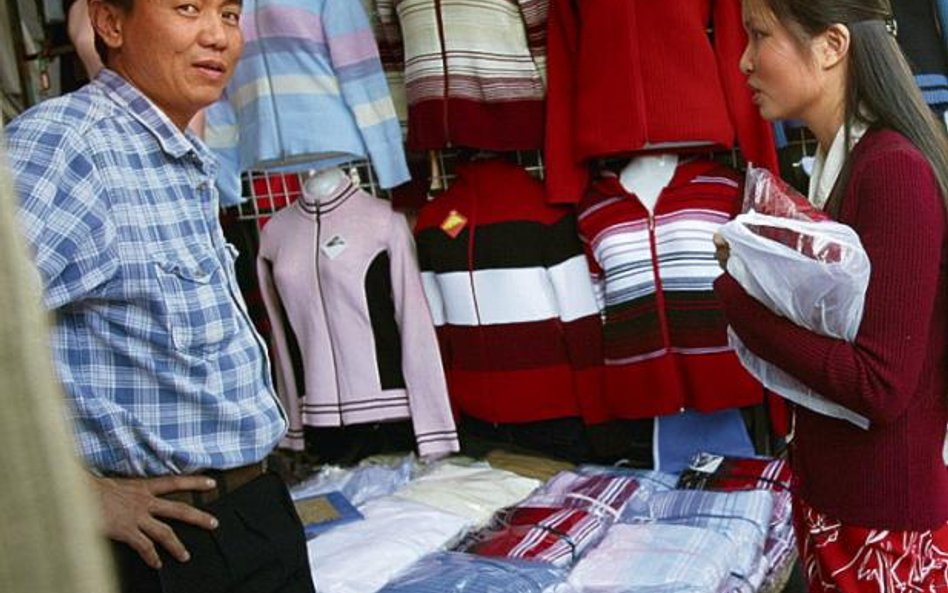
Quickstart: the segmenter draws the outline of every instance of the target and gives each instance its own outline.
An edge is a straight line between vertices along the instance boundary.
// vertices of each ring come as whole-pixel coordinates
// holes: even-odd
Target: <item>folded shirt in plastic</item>
[[[333,527],[363,518],[362,513],[357,510],[341,492],[334,491],[293,501],[303,525],[306,537],[310,539]]]

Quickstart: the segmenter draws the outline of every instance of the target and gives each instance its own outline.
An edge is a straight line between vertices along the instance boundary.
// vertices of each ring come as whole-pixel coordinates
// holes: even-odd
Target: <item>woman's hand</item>
[[[713,241],[716,248],[715,257],[723,271],[727,271],[727,264],[730,254],[729,244],[727,242],[720,234],[716,232],[713,237]]]

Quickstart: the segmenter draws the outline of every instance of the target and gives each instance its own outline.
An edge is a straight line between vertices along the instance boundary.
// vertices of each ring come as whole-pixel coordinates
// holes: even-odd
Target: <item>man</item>
[[[59,375],[71,403],[79,448],[101,500],[106,534],[114,540],[123,589],[137,593],[186,591],[313,592],[301,526],[282,482],[263,471],[262,461],[283,435],[287,421],[272,391],[265,345],[253,330],[236,283],[231,252],[217,222],[216,163],[205,145],[185,127],[197,112],[217,99],[234,70],[242,45],[238,0],[89,0],[89,12],[106,68],[89,85],[70,95],[41,103],[8,126],[10,159],[21,204],[19,219],[43,280],[45,305],[55,316],[53,344]]]

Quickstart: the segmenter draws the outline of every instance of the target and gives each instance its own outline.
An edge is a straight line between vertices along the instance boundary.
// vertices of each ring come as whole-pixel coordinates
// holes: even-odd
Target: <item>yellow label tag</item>
[[[301,520],[304,525],[322,523],[336,519],[340,516],[338,512],[329,500],[325,497],[315,497],[294,503]]]
[[[441,229],[453,239],[457,237],[466,225],[468,219],[464,216],[455,210],[451,210],[440,226]]]

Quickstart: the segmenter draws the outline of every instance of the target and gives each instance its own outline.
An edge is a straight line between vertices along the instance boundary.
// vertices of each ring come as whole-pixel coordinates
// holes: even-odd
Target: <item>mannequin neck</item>
[[[630,193],[635,195],[649,211],[653,211],[663,189],[668,186],[675,172],[678,162],[678,154],[668,154],[646,155],[634,158],[621,170],[619,177],[620,182],[624,189]]]
[[[349,179],[347,175],[340,169],[335,167],[314,172],[303,184],[303,190],[301,198],[307,203],[315,206],[327,201],[338,195],[340,191],[348,185]]]

